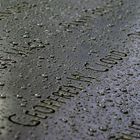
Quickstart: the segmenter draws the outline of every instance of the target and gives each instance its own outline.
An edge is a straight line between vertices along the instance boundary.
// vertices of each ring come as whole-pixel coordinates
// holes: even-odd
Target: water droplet
[[[24,36],[23,34],[23,38],[29,38],[29,34],[25,34]]]
[[[56,77],[56,80],[61,80],[61,77]]]
[[[48,75],[46,74],[42,74],[43,79],[44,78],[48,78]]]
[[[5,84],[2,82],[0,82],[0,86],[4,86]]]
[[[26,107],[26,104],[28,103],[21,103],[20,106],[22,107]]]
[[[68,120],[64,118],[60,119],[65,123],[69,122],[68,121]]]
[[[43,23],[38,23],[37,26],[42,27],[43,27]]]
[[[50,55],[50,58],[55,58],[55,56],[54,55]]]
[[[97,130],[94,128],[89,128],[90,133],[91,132],[94,132],[94,134]]]
[[[98,128],[102,131],[107,131],[107,126],[101,126]]]
[[[26,90],[27,88],[25,86],[21,86],[21,89]]]
[[[39,55],[38,59],[44,59],[44,57],[40,56]]]
[[[6,95],[0,94],[0,98],[4,98],[2,99],[6,98]]]
[[[37,98],[41,98],[41,95],[39,94],[35,94],[36,99]]]
[[[18,45],[18,43],[16,42],[12,42],[13,45]]]
[[[18,94],[17,94],[17,98],[20,99],[24,98],[20,95]]]

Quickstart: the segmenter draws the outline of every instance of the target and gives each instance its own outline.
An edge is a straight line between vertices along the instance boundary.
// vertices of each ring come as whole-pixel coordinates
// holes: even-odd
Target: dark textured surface
[[[140,0],[24,0],[1,0],[0,3],[0,140],[136,140],[140,140],[140,45]]]

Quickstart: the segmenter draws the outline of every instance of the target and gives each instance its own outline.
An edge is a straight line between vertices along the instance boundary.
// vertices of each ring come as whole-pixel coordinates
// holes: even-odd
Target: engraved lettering
[[[111,57],[107,57],[105,58],[101,58],[100,61],[104,63],[111,64],[117,64],[117,60],[116,62],[115,59]]]
[[[82,90],[83,88],[82,87],[78,87],[71,85],[63,85],[63,87],[72,88],[76,90],[77,89]]]
[[[122,133],[123,135],[128,136],[134,138],[140,138],[139,134],[140,136],[140,134],[136,132],[134,132],[132,133],[131,131],[131,134]]]
[[[56,96],[53,95],[48,97],[47,99],[63,104],[66,103],[63,99],[60,98],[56,98]],[[53,97],[55,97],[54,99]],[[52,96],[53,96],[53,97]]]
[[[89,76],[84,76],[78,73],[76,74],[72,74],[71,73],[72,77],[67,77],[67,79],[79,81],[81,82],[92,83],[91,80],[98,80],[96,78]]]
[[[107,68],[105,68],[101,69],[103,68],[99,69],[95,69],[94,67],[88,66],[87,65],[86,69],[92,70],[96,72],[106,72],[110,70]]]
[[[41,105],[37,105],[33,106],[33,108],[36,112],[40,112],[46,114],[50,114],[55,112],[55,109],[51,107],[47,106],[47,104],[44,105],[46,106]]]
[[[40,119],[47,119],[48,117],[49,116],[42,114],[44,113],[39,112],[39,114],[37,113],[32,113],[27,110],[25,113],[26,114],[30,116],[39,118]]]
[[[110,54],[116,55],[122,57],[126,57],[128,55],[126,53],[118,51],[113,50],[109,52],[111,53]]]
[[[26,110],[25,115],[31,116],[33,118],[46,119],[48,118],[47,114],[51,114],[55,113],[55,111],[61,107],[61,105],[66,103],[65,99],[70,99],[76,95],[80,93],[78,92],[84,88],[82,87],[78,87],[71,85],[63,85],[59,87],[58,91],[51,93],[51,95],[44,100],[41,100],[38,105],[34,105],[33,108],[34,109],[30,111]],[[99,68],[96,69],[92,67],[88,64],[85,65],[85,68],[97,72],[104,72],[109,71],[109,68],[112,68],[114,64],[117,64],[117,61],[122,60],[122,57],[126,57],[128,55],[124,53],[117,51],[111,51],[110,54],[105,57],[100,59],[100,63],[95,62],[95,64],[99,65]],[[92,83],[92,80],[101,81],[96,78],[97,77],[86,76],[76,71],[75,72],[73,75],[72,73],[70,77],[67,77],[67,79],[74,80],[87,83],[89,84]],[[17,124],[25,126],[36,126],[40,124],[40,121],[34,120],[29,121],[29,123],[25,124],[27,123],[18,122],[16,119],[16,114],[12,114],[14,115],[9,116],[9,121],[14,122],[12,123]],[[130,128],[135,129],[128,131],[130,132],[132,131],[133,133],[132,135],[128,134],[124,134],[125,138],[128,136],[130,137],[131,136],[135,138],[140,138],[140,136],[137,136],[137,134],[140,135],[136,130],[140,130],[140,124],[136,124],[133,122],[132,126]],[[10,62],[11,62],[11,59],[4,59],[5,61]]]
[[[11,115],[8,117],[9,121],[13,122],[12,123],[24,126],[30,127],[34,127],[39,125],[40,123],[40,121],[34,120],[29,120],[31,121],[27,123],[23,122],[18,122],[20,121],[15,119],[16,115],[17,114],[12,114],[14,115]]]
[[[39,102],[43,103],[54,107],[60,107],[61,106],[59,102],[58,104],[58,102],[54,100],[49,99],[47,100],[43,100]],[[62,104],[62,103],[61,102],[61,104]]]
[[[57,96],[67,99],[71,99],[71,97],[75,97],[74,96],[65,92],[64,93],[61,89],[61,91],[51,93],[55,96]]]
[[[11,15],[15,13],[20,13],[27,8],[28,3],[24,2],[20,3],[22,4],[18,4],[12,7],[5,8],[7,9],[3,11],[0,11],[0,20],[2,20],[9,17]]]
[[[7,18],[11,13],[9,12],[0,12],[0,20]]]
[[[104,67],[111,68],[114,66],[112,65],[107,65],[99,63],[94,63],[96,64]]]
[[[64,86],[60,86],[59,89],[60,91],[71,94],[76,95],[80,92],[77,92],[79,91],[79,89],[82,90],[79,88],[78,88],[74,86],[68,86],[62,85]],[[78,91],[75,91],[77,88],[78,90]]]
[[[122,60],[123,58],[116,55],[116,56],[112,54],[107,56],[115,60]]]

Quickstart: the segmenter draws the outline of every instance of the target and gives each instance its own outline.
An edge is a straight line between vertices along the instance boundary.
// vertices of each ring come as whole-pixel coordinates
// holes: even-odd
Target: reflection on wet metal
[[[139,108],[139,51],[139,31],[134,31],[138,29],[138,18],[139,0],[129,1],[131,0],[107,0],[103,1],[97,0],[94,1],[90,0],[85,1],[81,0],[76,1],[72,0],[70,1],[62,0],[61,2],[57,0],[50,1],[40,0],[33,0],[20,2],[5,0],[0,1],[0,22],[1,26],[0,43],[0,87],[1,91],[0,98],[1,102],[0,115],[0,140],[6,140],[11,138],[14,140],[23,140],[27,139],[34,140],[43,140],[52,139],[57,140],[61,139],[66,140],[78,140],[76,139],[87,140],[93,139],[102,140],[134,140],[140,139],[140,134],[139,113],[136,108]],[[131,41],[132,37],[135,40]],[[138,121],[131,121],[136,119]]]
[[[65,99],[70,99],[74,97],[79,94],[81,89],[80,87],[76,87],[72,85],[64,85],[60,87],[59,88],[57,92],[53,92],[50,97],[52,96],[56,98],[57,99],[53,99],[53,101],[58,103],[59,104],[58,106],[54,105],[50,98],[46,100],[41,100],[39,104],[33,106],[32,109],[34,110],[30,111],[25,111],[25,115],[28,115],[32,117],[32,119],[35,118],[43,119],[47,119],[49,114],[53,114],[54,113],[61,107],[60,104],[66,103]],[[92,84],[92,80],[96,80],[99,81],[98,79],[90,76],[86,76],[81,74],[82,73],[74,73],[76,74],[71,74],[72,77],[67,77],[67,79],[77,81],[88,83]],[[13,114],[15,115],[11,115],[9,118],[10,121],[16,124],[22,125],[22,123],[16,122],[14,122],[11,118],[17,115]],[[33,127],[40,124],[39,121],[37,123],[30,125],[32,124],[23,124],[23,126],[33,126]],[[125,58],[128,55],[123,52],[119,52],[120,53],[124,55]],[[72,92],[71,90],[74,89],[79,91],[76,92]],[[117,51],[112,52],[116,54],[116,52],[118,53],[118,51]],[[67,86],[67,90],[65,89]],[[121,59],[116,59],[119,60]],[[99,72],[101,72],[100,70]],[[48,101],[49,100],[49,103]],[[34,113],[31,113],[32,112]]]

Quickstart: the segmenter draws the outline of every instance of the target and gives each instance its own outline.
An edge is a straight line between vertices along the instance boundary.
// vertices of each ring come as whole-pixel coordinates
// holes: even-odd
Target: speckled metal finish
[[[23,0],[0,0],[0,140],[140,140],[140,0]]]

